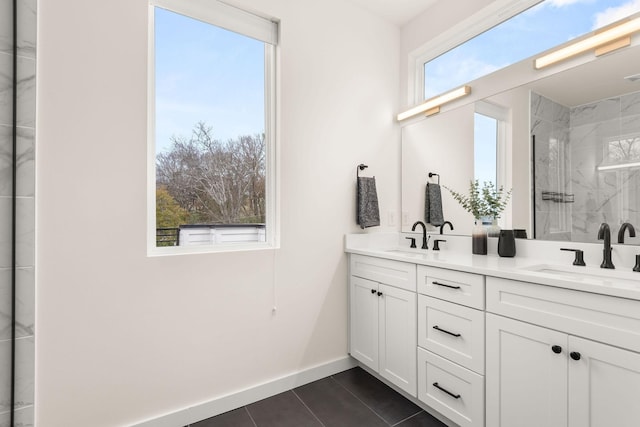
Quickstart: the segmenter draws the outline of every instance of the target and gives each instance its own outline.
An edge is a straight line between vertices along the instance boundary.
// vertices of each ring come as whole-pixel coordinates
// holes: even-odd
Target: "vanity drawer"
[[[418,345],[480,374],[484,374],[484,342],[485,338],[484,317],[484,312],[423,295],[418,295]]]
[[[484,377],[477,374],[424,349],[418,348],[418,399],[425,403],[462,427],[477,427],[484,426]]]
[[[483,310],[485,301],[484,299],[485,279],[483,275],[426,266],[418,266],[417,277],[418,275],[418,292],[427,295],[452,302]]]
[[[564,332],[640,352],[640,301],[555,287],[491,277],[487,277],[487,311]]]
[[[416,268],[415,264],[407,263],[398,261],[353,254],[350,257],[350,274],[355,276],[415,292],[416,290]]]

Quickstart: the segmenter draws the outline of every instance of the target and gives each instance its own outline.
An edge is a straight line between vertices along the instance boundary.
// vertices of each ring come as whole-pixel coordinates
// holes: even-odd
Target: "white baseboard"
[[[348,356],[341,358],[278,378],[243,390],[225,395],[203,403],[140,422],[132,425],[132,427],[179,427],[188,425],[258,401],[343,371],[357,366],[356,361]]]

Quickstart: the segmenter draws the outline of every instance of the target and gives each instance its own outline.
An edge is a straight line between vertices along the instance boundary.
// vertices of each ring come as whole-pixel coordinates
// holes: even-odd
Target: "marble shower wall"
[[[603,222],[609,223],[614,234],[623,222],[629,222],[640,227],[640,168],[621,168],[606,170],[598,170],[598,166],[640,162],[640,91],[617,97],[605,99],[585,105],[569,108],[535,93],[531,93],[531,132],[536,138],[535,178],[536,190],[536,238],[548,240],[570,240],[580,242],[595,242],[599,226]],[[555,199],[543,200],[543,191],[561,194]],[[625,240],[636,244],[640,243],[640,237]]]
[[[594,241],[600,224],[606,221],[611,227],[615,233],[623,222],[630,222],[636,226],[640,226],[640,168],[622,168],[598,171],[597,166],[621,164],[640,161],[640,91],[621,96],[602,100],[571,109],[572,183],[576,198],[573,214],[573,241]],[[638,243],[637,239],[629,242]]]
[[[535,136],[535,238],[546,240],[571,240],[571,203],[566,203],[570,200],[571,188],[570,173],[571,157],[569,140],[570,130],[570,112],[568,108],[536,93],[531,92],[531,135]]]
[[[16,366],[16,403],[15,426],[32,426],[34,417],[34,340],[35,278],[34,274],[35,210],[35,110],[36,30],[36,0],[18,0],[18,48],[17,163],[17,268],[16,281],[17,292],[16,313],[17,317],[16,332],[17,339],[16,346],[17,359]],[[12,2],[2,0],[0,4],[0,427],[10,427],[10,402],[11,300],[11,227],[12,185],[12,79],[13,47]]]

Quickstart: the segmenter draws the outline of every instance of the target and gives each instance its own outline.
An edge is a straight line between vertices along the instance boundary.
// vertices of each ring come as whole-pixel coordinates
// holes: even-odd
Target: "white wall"
[[[347,348],[347,268],[342,236],[359,230],[355,224],[355,166],[364,161],[377,179],[382,213],[400,210],[399,131],[392,118],[398,109],[399,30],[339,0],[241,0],[248,7],[281,19],[281,182],[282,245],[280,250],[150,258],[146,257],[146,116],[147,0],[60,0],[40,2],[38,35],[37,212],[37,287],[36,414],[38,426],[103,426],[124,425],[192,405],[345,355]],[[274,301],[279,310],[272,316]]]
[[[529,89],[525,86],[519,86],[514,89],[502,92],[486,100],[509,110],[510,116],[509,126],[507,130],[509,143],[506,152],[507,163],[505,166],[507,187],[513,190],[511,200],[507,209],[511,211],[511,227],[527,230],[530,237],[532,236],[531,219],[531,197],[530,193],[531,183],[530,155],[531,149],[530,142],[531,136],[529,98]]]
[[[474,218],[455,201],[448,190],[444,186],[463,193],[468,191],[469,183],[474,177],[474,158],[473,154],[474,132],[474,104],[469,104],[450,111],[445,114],[437,114],[427,118],[421,119],[402,128],[402,144],[403,148],[402,163],[402,211],[408,215],[409,222],[403,225],[403,231],[409,231],[413,222],[419,219],[424,221],[425,203],[425,186],[427,182],[437,183],[438,177],[428,178],[428,172],[440,173],[442,198],[443,217],[454,224],[456,234],[470,235],[474,224]],[[429,224],[429,231],[439,230]]]

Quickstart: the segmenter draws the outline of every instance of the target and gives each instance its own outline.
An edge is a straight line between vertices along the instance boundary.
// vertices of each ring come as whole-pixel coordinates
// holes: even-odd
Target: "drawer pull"
[[[454,394],[440,386],[439,386],[437,382],[435,382],[434,381],[433,386],[445,393],[456,399],[458,399],[462,396],[461,395],[457,394]]]
[[[558,345],[553,345],[552,347],[552,351],[556,354],[560,354],[562,351],[562,347]]]
[[[376,289],[371,289],[371,293],[374,294],[377,292]]]
[[[378,291],[377,294],[379,297],[383,295],[383,293]]]
[[[573,360],[577,361],[581,359],[581,354],[578,352],[572,352],[571,351],[570,356]]]
[[[440,327],[436,325],[432,327],[434,328],[433,329],[437,330],[444,333],[448,334],[455,337],[461,337],[461,334],[457,333],[454,333],[440,328]]]
[[[454,286],[441,283],[436,281],[432,281],[432,284],[439,286],[445,287],[453,289],[461,289],[461,287],[459,286]]]

